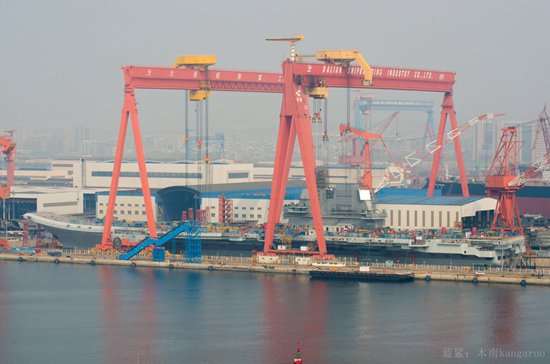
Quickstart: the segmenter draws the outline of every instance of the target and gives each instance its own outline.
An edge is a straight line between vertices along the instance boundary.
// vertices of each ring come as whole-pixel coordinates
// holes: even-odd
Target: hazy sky
[[[359,49],[371,64],[448,70],[456,72],[455,102],[459,120],[464,121],[484,112],[506,112],[508,119],[534,119],[546,101],[550,101],[550,43],[550,1],[441,1],[377,1],[250,1],[242,0],[220,1],[111,1],[0,0],[0,129],[39,126],[69,127],[78,123],[117,133],[123,94],[123,78],[119,66],[132,64],[160,66],[170,66],[178,54],[217,54],[217,68],[270,71],[280,71],[280,63],[288,52],[287,45],[264,42],[265,37],[304,34],[307,39],[298,46],[302,54],[309,54],[318,49]],[[215,93],[210,102],[211,131],[231,132],[251,129],[276,134],[281,95]],[[146,131],[164,130],[183,132],[183,91],[137,91],[142,129]],[[331,129],[345,119],[345,103],[343,90],[332,90],[329,104]],[[379,97],[441,101],[441,94],[384,92]]]

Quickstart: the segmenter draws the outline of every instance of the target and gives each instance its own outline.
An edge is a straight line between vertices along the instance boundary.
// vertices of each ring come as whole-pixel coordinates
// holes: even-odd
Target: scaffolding
[[[185,238],[185,252],[184,250],[185,261],[188,263],[201,263],[202,253],[201,230],[201,225],[200,221],[191,222],[190,230]]]

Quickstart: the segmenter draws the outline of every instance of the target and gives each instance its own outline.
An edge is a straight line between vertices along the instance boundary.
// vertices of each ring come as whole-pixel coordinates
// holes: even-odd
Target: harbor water
[[[404,284],[334,281],[310,281],[307,276],[299,276],[242,272],[197,271],[38,263],[0,261],[0,363],[292,363],[297,342],[301,343],[304,363],[431,363],[446,362],[469,363],[504,363],[508,362],[545,363],[550,362],[550,317],[549,311],[550,288],[544,287],[418,281]]]

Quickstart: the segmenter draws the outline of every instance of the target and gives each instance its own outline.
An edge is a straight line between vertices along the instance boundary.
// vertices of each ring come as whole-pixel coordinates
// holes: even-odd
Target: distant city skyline
[[[70,127],[76,122],[115,134],[118,128],[123,92],[123,80],[119,66],[130,64],[169,66],[179,54],[217,54],[217,68],[228,69],[279,71],[281,62],[288,53],[287,44],[268,44],[264,37],[304,34],[307,39],[298,45],[298,52],[309,54],[318,49],[359,49],[373,65],[450,70],[456,72],[455,102],[459,121],[464,121],[485,112],[504,112],[512,120],[529,120],[550,98],[550,75],[546,65],[550,50],[544,45],[545,35],[550,33],[549,21],[550,3],[546,1],[528,1],[519,6],[517,1],[477,1],[445,2],[433,0],[398,2],[375,1],[365,2],[345,1],[331,7],[318,3],[281,1],[271,4],[242,0],[190,6],[186,2],[166,1],[160,6],[151,6],[148,1],[45,2],[33,0],[24,2],[1,2],[0,7],[0,41],[4,56],[0,60],[0,96],[4,102],[0,112],[0,127],[17,129],[21,127]],[[281,95],[214,93],[210,102],[210,131],[227,132],[259,131],[276,136]],[[137,91],[142,130],[161,129],[172,131],[183,131],[183,92],[159,91]],[[345,91],[330,90],[329,118],[337,123],[345,118]],[[432,101],[438,106],[442,95],[400,92],[377,92],[381,97]],[[288,22],[289,9],[300,21]]]
[[[66,159],[107,160],[113,159],[116,146],[116,136],[111,133],[94,131],[94,129],[83,125],[77,125],[63,130],[29,129],[23,128],[14,136],[18,146],[18,157],[17,166],[25,168],[29,160],[44,158],[51,159]],[[248,139],[243,140],[238,133],[212,134],[213,137],[225,139],[223,143],[211,143],[209,150],[211,160],[224,159],[245,162],[272,162],[274,157],[276,141],[273,137],[260,133],[248,133]],[[462,144],[466,166],[471,172],[471,176],[485,173],[493,159],[494,151],[500,137],[500,129],[512,123],[508,120],[502,118],[490,123],[479,124],[462,135]],[[143,138],[146,159],[164,161],[185,160],[184,136],[162,131],[153,132],[143,131]],[[544,145],[540,135],[536,148],[532,149],[536,123],[518,124],[519,137],[523,142],[519,163],[527,164],[533,161],[541,152]],[[402,135],[398,142],[391,131],[383,135],[396,160],[400,160],[406,155],[423,146],[424,142],[421,129],[413,139]],[[341,154],[349,155],[352,149],[350,143],[343,144],[337,135],[331,134],[329,138],[329,157],[327,162],[331,164],[337,163]],[[322,124],[314,124],[314,138],[318,163],[323,164],[321,134]],[[443,155],[450,162],[443,166],[442,173],[448,171],[453,176],[456,172],[456,164],[453,155],[453,149],[451,144]],[[385,152],[373,144],[372,153],[376,166],[390,161]],[[129,135],[125,147],[124,160],[135,160],[133,137]],[[189,146],[189,160],[196,160],[200,156],[192,132]],[[426,173],[432,159],[429,158],[414,171]],[[294,160],[299,161],[299,148],[295,147]],[[203,159],[205,150],[200,155]]]

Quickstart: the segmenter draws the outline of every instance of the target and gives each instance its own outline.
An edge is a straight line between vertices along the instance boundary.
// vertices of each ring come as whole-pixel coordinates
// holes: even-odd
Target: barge
[[[410,272],[405,273],[395,272],[387,272],[363,271],[344,271],[322,270],[311,270],[309,273],[310,279],[331,280],[346,280],[366,282],[396,282],[394,283],[410,282],[414,280],[414,274]]]

